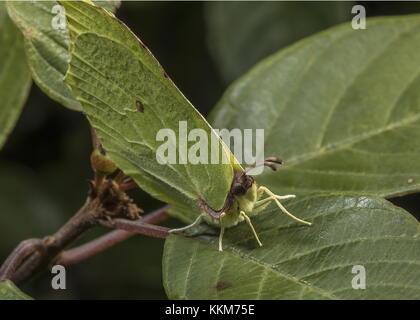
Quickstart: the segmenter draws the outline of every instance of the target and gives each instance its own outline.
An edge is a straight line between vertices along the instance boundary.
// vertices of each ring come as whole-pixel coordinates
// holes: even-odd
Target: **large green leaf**
[[[0,300],[32,300],[34,299],[24,293],[10,281],[8,280],[6,281],[0,282]]]
[[[344,192],[364,192],[384,196],[392,196],[420,190],[420,183],[420,15],[367,19],[367,30],[353,30],[349,22],[306,39],[266,59],[237,81],[228,89],[211,116],[214,128],[265,128],[265,155],[283,157],[287,165],[277,173],[268,172],[258,177],[257,181],[272,188],[279,193]]]
[[[172,299],[420,299],[420,224],[408,213],[385,200],[363,196],[337,195],[309,196],[288,203],[288,208],[301,217],[314,223],[311,227],[303,226],[280,213],[277,208],[269,210],[253,218],[253,223],[264,245],[260,249],[245,222],[226,231],[224,241],[225,252],[217,251],[217,235],[204,235],[194,238],[187,238],[173,234],[166,240],[163,264],[163,274],[164,284],[168,297]],[[366,274],[366,289],[353,289],[352,280],[357,274],[352,274],[353,266],[364,266]]]
[[[7,4],[8,10],[10,15],[25,36],[25,48],[28,61],[33,77],[38,86],[50,97],[67,107],[71,109],[80,111],[81,107],[78,101],[75,99],[70,90],[63,80],[70,60],[69,45],[69,32],[67,27],[61,28],[54,28],[52,24],[54,18],[57,24],[57,19],[59,11],[57,11],[58,5],[58,1],[12,1]],[[97,3],[110,10],[115,10],[119,5],[120,1],[98,1]]]
[[[12,21],[8,17],[4,2],[0,2],[0,94],[0,149],[2,148],[9,134],[13,129],[27,98],[31,84],[31,77],[25,61],[25,55],[23,47],[23,40],[18,29],[14,25]]]
[[[333,25],[343,22],[351,17],[351,2],[325,2],[311,3],[275,1],[253,1],[247,2],[225,1],[207,2],[205,9],[208,33],[208,46],[215,60],[224,79],[228,83],[240,76],[253,65],[262,59],[285,46],[309,35]]]

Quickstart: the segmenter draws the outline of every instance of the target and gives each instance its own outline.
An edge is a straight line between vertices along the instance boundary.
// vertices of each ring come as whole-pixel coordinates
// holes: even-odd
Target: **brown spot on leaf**
[[[142,102],[138,100],[136,100],[136,107],[139,112],[143,113],[144,111],[144,106]]]
[[[226,282],[219,282],[215,287],[217,291],[219,291],[223,290],[232,286],[230,283]]]

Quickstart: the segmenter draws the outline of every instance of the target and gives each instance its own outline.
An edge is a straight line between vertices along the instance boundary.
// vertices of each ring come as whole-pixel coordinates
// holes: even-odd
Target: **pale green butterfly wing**
[[[86,3],[73,2],[65,4],[72,41],[71,62],[65,80],[80,103],[91,125],[95,128],[100,139],[109,156],[125,173],[133,178],[141,188],[163,201],[183,207],[198,208],[197,198],[201,198],[211,207],[217,210],[222,208],[231,185],[233,174],[233,164],[189,164],[184,153],[176,142],[172,144],[177,152],[177,164],[159,164],[156,157],[156,150],[163,144],[155,138],[160,129],[172,129],[178,138],[180,121],[187,121],[188,129],[202,129],[209,140],[216,139],[218,145],[209,144],[209,154],[219,150],[229,157],[233,156],[200,113],[195,109],[170,80],[153,56],[130,31],[109,13]],[[96,29],[96,23],[105,25],[107,30]],[[190,140],[188,147],[196,143]],[[178,164],[185,160],[187,164]],[[87,32],[91,29],[97,33]]]

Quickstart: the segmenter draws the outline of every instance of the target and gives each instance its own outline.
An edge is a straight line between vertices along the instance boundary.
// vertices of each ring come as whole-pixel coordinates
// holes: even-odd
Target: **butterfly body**
[[[203,221],[210,225],[220,228],[219,243],[219,251],[223,251],[222,241],[225,229],[233,227],[244,220],[247,223],[259,245],[263,246],[252,224],[250,217],[257,215],[272,202],[276,203],[280,210],[296,221],[309,225],[311,225],[311,223],[298,218],[289,212],[278,200],[295,198],[295,195],[290,195],[280,196],[273,193],[267,188],[263,186],[258,186],[253,177],[246,173],[257,166],[266,166],[275,171],[277,170],[276,164],[283,164],[282,160],[278,158],[268,158],[261,163],[257,164],[245,170],[236,171],[228,194],[226,198],[225,204],[221,210],[216,211],[209,206],[200,198],[199,201],[202,212],[193,223],[182,228],[173,229],[169,232],[178,232],[186,230],[199,224]],[[268,198],[260,199],[264,194],[268,195]]]
[[[210,225],[217,227],[222,227],[229,228],[235,226],[240,222],[244,221],[243,215],[241,215],[241,211],[246,213],[248,216],[252,216],[256,214],[253,209],[258,198],[257,191],[257,185],[253,178],[247,175],[242,171],[235,174],[229,194],[228,194],[224,208],[218,212],[209,209],[205,206],[202,205],[203,210],[208,214],[203,215],[203,220]],[[223,215],[221,220],[222,213]]]

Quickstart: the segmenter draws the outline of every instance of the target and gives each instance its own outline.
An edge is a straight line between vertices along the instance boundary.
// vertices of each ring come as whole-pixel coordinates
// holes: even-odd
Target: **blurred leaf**
[[[17,287],[11,281],[7,280],[8,281],[0,282],[0,300],[32,300],[34,299],[24,293]]]
[[[9,134],[12,130],[19,117],[28,95],[31,84],[31,80],[30,73],[26,65],[23,46],[23,40],[19,31],[8,17],[4,2],[0,2],[0,94],[0,149],[2,148]]]
[[[229,83],[241,75],[253,65],[262,59],[283,47],[309,35],[352,18],[351,11],[352,2],[332,2],[308,3],[274,1],[228,2],[207,2],[205,10],[208,32],[208,46],[226,83]]]
[[[166,239],[163,264],[163,276],[165,289],[170,299],[420,299],[420,232],[419,223],[408,213],[385,200],[360,196],[337,195],[313,196],[288,202],[288,208],[302,218],[314,222],[312,227],[302,226],[279,212],[277,208],[269,210],[253,218],[253,223],[264,246],[259,248],[247,225],[243,223],[225,232],[223,253],[217,250],[217,236],[204,235],[197,238],[189,238],[173,235]],[[366,272],[366,290],[355,290],[352,286],[352,279],[357,275],[351,272],[354,265],[362,265]]]
[[[27,57],[33,78],[37,84],[48,96],[67,107],[74,110],[81,111],[81,107],[79,103],[73,96],[70,90],[63,80],[70,60],[69,47],[69,32],[64,23],[60,29],[59,24],[65,21],[64,10],[60,19],[60,5],[55,1],[36,1],[12,1],[7,4],[9,14],[24,35],[25,39],[25,48]],[[99,4],[108,9],[116,9],[119,5],[120,1],[99,1]]]
[[[214,128],[265,128],[265,156],[281,156],[287,163],[278,173],[266,172],[256,178],[259,183],[273,188],[276,193],[349,192],[364,192],[388,197],[420,190],[420,76],[420,15],[367,19],[367,30],[353,30],[349,23],[339,26],[306,39],[263,61],[232,85],[224,95],[211,116]]]
[[[22,166],[11,165],[1,161],[0,166],[0,225],[2,225],[0,247],[0,261],[3,261],[13,248],[21,241],[28,238],[41,237],[53,233],[64,221],[61,208],[56,202],[54,198],[44,189],[43,184],[38,175]]]

